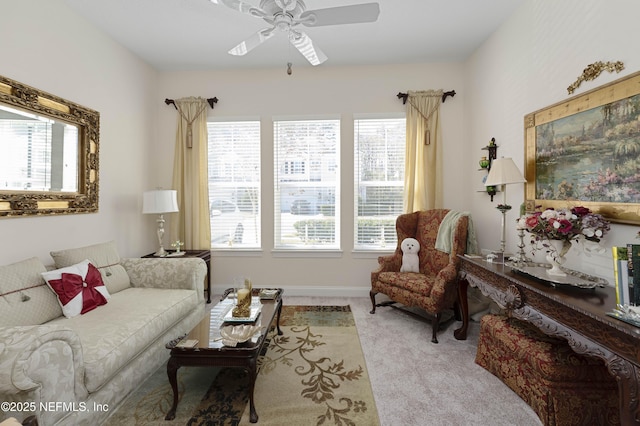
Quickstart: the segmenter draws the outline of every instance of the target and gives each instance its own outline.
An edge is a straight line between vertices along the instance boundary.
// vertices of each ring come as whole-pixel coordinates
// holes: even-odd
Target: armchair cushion
[[[424,274],[411,272],[404,273],[390,272],[383,272],[378,277],[378,281],[400,289],[412,292],[422,296],[429,296],[431,292],[435,280],[435,276],[428,276]]]

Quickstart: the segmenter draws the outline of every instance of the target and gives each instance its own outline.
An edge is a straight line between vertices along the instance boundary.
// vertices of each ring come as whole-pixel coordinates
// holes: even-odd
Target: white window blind
[[[395,226],[396,217],[402,213],[404,180],[406,125],[405,118],[389,118],[385,119],[354,119],[355,199],[355,249],[376,249],[395,248],[397,241]]]
[[[78,129],[74,126],[40,117],[28,113],[3,107],[0,110],[0,138],[3,142],[2,153],[0,157],[0,189],[9,190],[60,191],[77,191],[78,137]]]
[[[339,162],[340,124],[339,120],[314,120],[274,121],[275,233],[275,249],[336,249],[340,247],[339,234]]]
[[[261,244],[260,213],[260,121],[243,121],[217,122],[208,122],[208,157],[209,191],[212,248],[240,249],[259,248]]]

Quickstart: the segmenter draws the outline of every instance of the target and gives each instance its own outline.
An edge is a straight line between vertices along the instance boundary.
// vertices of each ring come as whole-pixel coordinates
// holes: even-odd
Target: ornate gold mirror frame
[[[76,190],[69,192],[50,190],[30,190],[0,189],[0,217],[18,217],[32,215],[48,215],[90,213],[98,211],[99,176],[99,113],[95,111],[2,76],[0,76],[0,104],[5,106],[77,127],[78,138],[77,180]],[[0,153],[3,144],[11,144],[11,141],[0,139]]]

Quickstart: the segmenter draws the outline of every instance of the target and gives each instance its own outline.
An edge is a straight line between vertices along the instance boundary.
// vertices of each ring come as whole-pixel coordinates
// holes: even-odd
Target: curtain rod
[[[214,104],[218,102],[218,98],[216,97],[212,97],[214,98],[207,98],[207,101],[213,110],[214,107]],[[169,105],[172,104],[177,110],[177,107],[174,100],[166,98],[164,102],[165,102],[165,104]]]
[[[455,90],[451,90],[451,91],[444,92],[442,96],[442,102],[444,103],[447,97],[449,96],[454,97],[456,94]],[[406,103],[408,97],[408,93],[404,93],[400,92],[396,95],[398,98],[403,100],[403,104],[407,104]]]

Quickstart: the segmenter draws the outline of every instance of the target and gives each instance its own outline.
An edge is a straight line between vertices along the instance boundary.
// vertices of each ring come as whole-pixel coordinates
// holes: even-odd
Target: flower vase
[[[546,260],[551,264],[551,268],[546,271],[548,275],[563,277],[567,275],[561,268],[561,267],[566,261],[565,255],[571,247],[571,242],[564,240],[552,240],[554,239],[546,241],[547,251]]]

